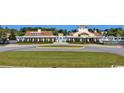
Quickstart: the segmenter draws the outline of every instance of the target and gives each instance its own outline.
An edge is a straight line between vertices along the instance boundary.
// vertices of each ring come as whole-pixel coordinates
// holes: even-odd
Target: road
[[[22,49],[27,50],[25,49],[35,48],[35,46],[25,46],[13,47],[6,47],[2,46],[1,48],[0,46],[0,52],[13,51],[18,51]]]
[[[36,48],[36,46],[26,45],[28,46],[24,46],[12,47],[0,47],[0,52],[11,51],[72,51],[77,52],[75,51],[81,52],[85,51],[90,52],[107,52],[117,54],[123,56],[124,56],[124,48],[115,48],[101,47],[90,46],[86,46],[83,48],[84,47],[78,48],[74,47],[76,48],[70,47],[57,47],[59,48],[55,47],[44,47]]]

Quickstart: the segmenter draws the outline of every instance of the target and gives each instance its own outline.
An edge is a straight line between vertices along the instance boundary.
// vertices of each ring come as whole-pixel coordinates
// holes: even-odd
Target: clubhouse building
[[[120,37],[107,37],[103,36],[103,35],[102,31],[101,33],[96,32],[98,31],[92,31],[94,32],[89,31],[87,27],[83,25],[79,26],[79,27],[76,32],[71,32],[67,35],[63,35],[63,33],[58,33],[58,35],[53,35],[53,32],[51,31],[43,31],[40,29],[39,29],[36,31],[26,31],[25,35],[23,36],[16,36],[17,42],[44,42],[42,43],[47,42],[53,43],[56,42],[70,42],[75,43],[73,42],[88,43],[103,43],[105,40],[105,42],[112,41],[116,41],[114,40],[118,41],[121,40],[121,42],[124,38]]]

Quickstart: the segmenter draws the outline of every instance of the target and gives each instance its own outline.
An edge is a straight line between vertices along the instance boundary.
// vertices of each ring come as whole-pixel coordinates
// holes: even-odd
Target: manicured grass
[[[108,53],[96,52],[61,52],[56,52],[50,51],[52,52],[48,51],[50,52],[43,51],[45,52],[37,51],[16,51],[14,52],[1,52],[0,55],[0,65],[8,66],[12,66],[27,67],[111,67],[111,65],[124,65],[124,57],[117,55]]]

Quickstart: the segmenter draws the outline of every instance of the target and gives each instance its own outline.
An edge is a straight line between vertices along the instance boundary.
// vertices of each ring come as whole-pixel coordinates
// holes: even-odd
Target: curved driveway
[[[57,47],[59,48],[55,47],[44,47],[36,48],[36,46],[28,45],[27,46],[23,46],[13,47],[0,47],[0,52],[11,51],[73,51],[77,52],[75,51],[82,52],[80,51],[84,52],[82,51],[95,52],[106,52],[118,54],[122,56],[124,56],[124,48],[112,48],[102,47],[98,47],[92,46],[94,47],[90,46],[87,46],[83,48],[84,47],[78,48],[74,47],[76,48],[69,47],[71,48],[67,47],[68,48],[64,47]]]

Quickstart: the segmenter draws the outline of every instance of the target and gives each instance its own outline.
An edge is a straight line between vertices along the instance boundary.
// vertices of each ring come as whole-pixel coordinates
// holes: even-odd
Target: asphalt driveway
[[[83,47],[85,48],[81,47],[80,48],[72,47],[74,48],[70,47],[42,47],[38,48],[35,46],[30,46],[32,45],[28,46],[24,46],[12,47],[0,47],[0,52],[13,51],[73,51],[77,52],[75,51],[81,52],[81,51],[96,52],[107,52],[122,55],[120,56],[124,56],[124,48],[114,48],[102,47],[88,46]]]

